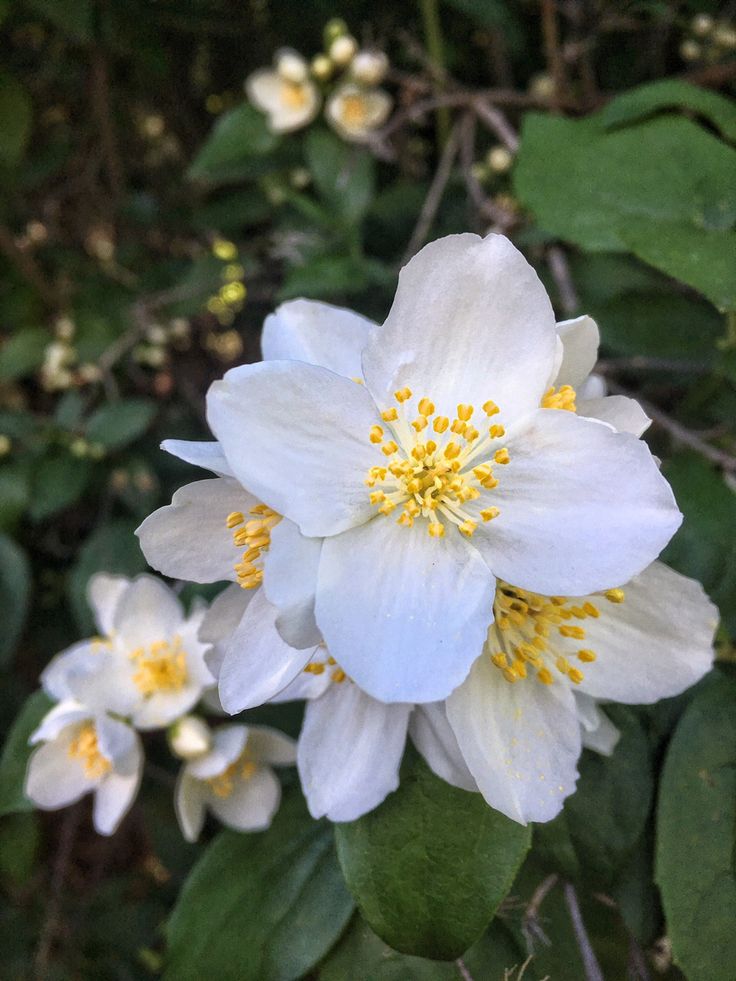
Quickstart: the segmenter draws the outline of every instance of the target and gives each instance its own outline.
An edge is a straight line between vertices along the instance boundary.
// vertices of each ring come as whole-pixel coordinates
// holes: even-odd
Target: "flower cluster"
[[[207,607],[199,604],[188,617],[174,593],[156,578],[144,575],[134,580],[99,573],[90,580],[89,599],[100,635],[83,641],[56,656],[42,674],[42,687],[56,703],[32,735],[31,744],[39,744],[30,758],[26,780],[26,796],[42,809],[55,809],[69,805],[90,792],[94,795],[93,823],[100,834],[113,834],[137,795],[145,761],[140,732],[168,729],[171,750],[185,761],[176,787],[176,812],[187,840],[197,839],[208,807],[225,825],[247,831],[267,828],[280,802],[280,785],[271,767],[294,762],[294,743],[275,729],[230,724],[211,730],[202,719],[187,714],[216,683],[204,657],[210,648],[198,638]]]
[[[252,104],[267,115],[269,128],[276,133],[287,133],[303,128],[316,118],[324,101],[324,115],[329,125],[344,139],[351,142],[366,142],[387,119],[392,107],[392,98],[380,87],[390,67],[385,53],[379,50],[359,50],[357,42],[348,32],[343,21],[332,21],[325,28],[325,51],[315,56],[310,63],[293,49],[281,49],[275,55],[273,68],[258,69],[245,81],[245,91]]]
[[[268,701],[307,700],[296,757],[311,814],[345,822],[368,812],[396,788],[407,733],[439,777],[482,795],[489,804],[520,823],[550,820],[574,790],[581,747],[610,753],[618,736],[599,702],[650,703],[683,691],[710,670],[716,613],[700,586],[655,561],[682,520],[669,487],[641,436],[649,421],[635,400],[608,395],[594,371],[599,337],[589,316],[557,324],[547,295],[533,268],[504,236],[456,235],[429,244],[403,269],[390,315],[381,327],[344,308],[302,300],[285,303],[265,321],[262,363],[234,368],[210,388],[206,405],[215,443],[166,442],[165,450],[216,475],[184,486],[137,531],[150,564],[169,576],[200,582],[231,581],[204,618],[199,639],[212,647],[208,666],[218,677],[221,706],[232,714]]]

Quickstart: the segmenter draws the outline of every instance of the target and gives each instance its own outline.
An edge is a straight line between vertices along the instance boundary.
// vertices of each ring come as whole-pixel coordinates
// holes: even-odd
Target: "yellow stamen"
[[[68,754],[71,758],[79,760],[82,764],[85,777],[90,780],[97,780],[104,776],[112,770],[112,763],[100,752],[96,729],[93,723],[89,722],[82,725],[77,734],[69,745]]]

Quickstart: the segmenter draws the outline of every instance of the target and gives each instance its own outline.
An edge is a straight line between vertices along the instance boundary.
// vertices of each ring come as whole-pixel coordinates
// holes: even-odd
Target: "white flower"
[[[333,63],[339,67],[343,68],[349,65],[355,56],[358,49],[357,41],[350,34],[343,34],[334,39],[329,48],[329,56]]]
[[[341,137],[352,142],[366,142],[377,129],[381,127],[390,114],[393,102],[390,95],[380,88],[367,88],[350,83],[346,83],[335,90],[328,99],[325,109],[326,119]]]
[[[371,332],[362,356],[364,385],[320,366],[294,361],[272,361],[233,369],[208,392],[208,418],[231,473],[266,505],[298,526],[305,542],[321,538],[315,587],[294,562],[293,575],[303,593],[315,588],[315,621],[333,657],[363,690],[382,701],[425,702],[445,698],[466,676],[492,620],[492,597],[497,579],[545,594],[579,595],[629,580],[653,560],[681,522],[672,494],[645,445],[633,436],[563,409],[571,391],[549,391],[562,355],[550,302],[534,271],[505,237],[457,235],[428,245],[404,269],[387,323]],[[287,593],[289,569],[283,569],[279,587]]]
[[[220,678],[219,691],[223,708],[231,714],[271,701],[307,700],[303,725],[298,741],[297,766],[310,813],[316,818],[325,816],[334,821],[351,821],[376,807],[399,785],[399,772],[412,705],[385,704],[370,697],[351,681],[321,643],[303,651],[292,648],[283,641],[275,625],[277,612],[261,591],[253,597],[234,632],[230,631],[238,604],[243,611],[242,591],[230,586],[213,604],[202,628],[214,647],[210,665]]]
[[[68,699],[59,703],[47,714],[30,739],[31,744],[43,743],[33,753],[29,761],[24,794],[38,807],[45,810],[54,810],[68,806],[88,793],[94,793],[93,821],[96,830],[103,835],[112,835],[136,798],[144,762],[139,737],[129,725],[103,714],[97,714],[75,701]]]
[[[176,812],[182,832],[187,841],[196,841],[202,829],[208,808],[225,826],[242,831],[260,831],[269,826],[279,806],[282,788],[271,766],[294,764],[295,748],[293,741],[278,731],[269,727],[230,725],[214,730],[212,749],[186,763],[181,770],[175,793]]]
[[[90,580],[89,597],[101,636],[82,641],[55,657],[42,673],[41,682],[47,693],[58,700],[75,699],[96,712],[110,711],[130,719],[137,729],[152,729],[166,726],[194,706],[205,689],[215,683],[204,661],[206,646],[197,637],[205,610],[202,606],[187,616],[175,594],[159,580],[145,574],[131,581],[121,576],[98,574]]]
[[[358,83],[368,86],[376,86],[382,83],[388,71],[389,65],[388,58],[384,52],[376,50],[364,50],[358,52],[353,59],[350,68],[351,75]]]
[[[284,133],[297,130],[309,124],[317,115],[321,102],[317,86],[309,79],[307,63],[296,52],[285,50],[277,53],[275,60],[276,67],[259,69],[248,77],[244,86],[248,98],[253,105],[267,115],[269,128],[275,133]]]

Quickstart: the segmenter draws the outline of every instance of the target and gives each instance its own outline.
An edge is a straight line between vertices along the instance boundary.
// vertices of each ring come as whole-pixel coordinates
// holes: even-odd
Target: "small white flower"
[[[350,70],[351,75],[358,83],[368,86],[376,86],[381,84],[385,78],[389,67],[388,58],[384,52],[375,50],[364,50],[358,52],[351,63]]]
[[[198,716],[186,715],[177,720],[170,729],[168,735],[170,748],[177,757],[184,760],[190,760],[209,752],[212,747],[212,733],[206,722]]]
[[[352,142],[366,142],[371,138],[374,132],[382,126],[390,114],[393,103],[391,96],[380,88],[367,88],[350,83],[339,86],[330,96],[325,107],[325,115],[327,120],[341,137]]]
[[[55,657],[41,675],[42,685],[48,694],[59,700],[74,699],[96,712],[110,711],[130,719],[135,727],[144,730],[165,727],[195,705],[204,689],[213,685],[214,680],[204,661],[206,647],[197,636],[205,610],[202,606],[187,616],[175,594],[159,580],[145,574],[133,580],[99,573],[90,580],[89,597],[100,635],[80,642]]]
[[[316,116],[320,108],[321,100],[318,89],[309,77],[307,64],[296,52],[285,50],[277,54],[275,61],[277,67],[258,69],[246,79],[244,86],[247,97],[252,104],[267,115],[269,128],[275,133],[285,133],[295,131],[309,124]]]
[[[96,714],[78,702],[69,699],[59,703],[47,714],[30,739],[31,744],[43,743],[33,753],[29,761],[24,794],[38,807],[45,810],[54,810],[68,806],[88,793],[94,793],[93,821],[98,834],[112,835],[136,798],[143,766],[143,751],[137,734],[129,725],[103,714]]]
[[[207,808],[227,827],[242,831],[260,831],[269,826],[278,808],[281,795],[280,785],[272,766],[287,766],[295,763],[295,743],[276,729],[259,726],[229,725],[214,730],[212,749],[183,765],[177,784],[175,795],[176,812],[182,832],[187,841],[196,841],[202,831]]]
[[[325,816],[334,821],[352,821],[379,805],[399,784],[399,772],[412,705],[396,703],[385,704],[370,697],[351,681],[321,643],[305,650],[294,649],[283,641],[276,627],[277,612],[261,590],[244,610],[242,591],[230,586],[213,605],[203,627],[214,649],[209,664],[220,679],[219,690],[223,709],[233,714],[269,701],[278,702],[307,699],[303,725],[298,741],[297,766],[310,813],[316,818]],[[237,616],[227,614],[239,605],[243,614],[234,632],[229,628]]]

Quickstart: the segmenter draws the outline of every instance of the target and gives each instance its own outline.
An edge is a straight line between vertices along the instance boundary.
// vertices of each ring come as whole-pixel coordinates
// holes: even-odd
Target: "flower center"
[[[246,749],[240,757],[219,774],[206,780],[213,793],[219,798],[224,799],[231,796],[237,779],[248,780],[257,772],[257,765],[250,757]]]
[[[304,668],[304,672],[310,674],[317,676],[322,675],[328,668],[331,669],[331,680],[336,683],[340,684],[349,679],[344,670],[338,666],[334,658],[328,655],[324,661],[313,660]]]
[[[388,515],[401,505],[402,511],[396,523],[411,528],[418,517],[427,518],[430,537],[439,538],[445,534],[445,521],[455,526],[467,537],[472,536],[480,521],[489,522],[501,512],[494,506],[481,508],[472,503],[499,484],[492,467],[507,465],[511,459],[506,447],[495,448],[506,432],[502,425],[486,423],[499,412],[498,406],[490,400],[484,403],[482,410],[486,417],[482,424],[482,432],[470,423],[475,411],[472,405],[458,404],[456,419],[436,414],[434,403],[426,396],[418,401],[416,418],[409,420],[407,411],[412,401],[412,391],[406,387],[394,393],[398,405],[381,412],[381,419],[387,424],[388,436],[381,425],[372,426],[369,441],[380,446],[387,463],[370,467],[365,483],[371,489],[370,500],[381,514]],[[431,430],[433,438],[425,439],[423,434]]]
[[[283,104],[290,109],[301,109],[307,104],[308,98],[306,86],[282,80],[280,93]]]
[[[538,681],[547,685],[554,683],[553,667],[576,685],[584,679],[583,673],[570,657],[583,664],[595,662],[597,656],[594,650],[571,643],[585,641],[586,630],[580,623],[590,618],[597,619],[600,615],[599,607],[588,599],[580,600],[557,596],[548,597],[539,595],[499,581],[494,602],[494,625],[490,628],[487,646],[491,661],[502,673],[506,681],[514,683],[529,676],[529,672],[533,670]],[[616,605],[625,601],[623,589],[612,589],[597,595]]]
[[[576,412],[576,393],[574,388],[569,385],[564,385],[557,389],[554,387],[550,387],[542,398],[541,407],[548,409],[555,409]]]
[[[351,128],[360,128],[364,126],[367,120],[367,110],[364,98],[356,94],[349,94],[342,97],[340,109],[341,120],[346,127]]]
[[[165,640],[153,642],[150,646],[137,648],[130,655],[136,669],[132,679],[140,691],[147,697],[160,692],[180,691],[188,681],[187,656],[181,645],[181,638],[176,636],[171,643]]]
[[[272,528],[281,520],[281,516],[264,504],[259,504],[250,510],[248,521],[242,512],[232,512],[227,516],[226,525],[232,531],[234,544],[239,548],[245,548],[240,561],[234,566],[240,586],[245,589],[255,589],[261,584],[263,577],[263,569],[255,564],[269,547]]]
[[[111,762],[101,753],[99,748],[96,729],[93,723],[85,723],[70,744],[68,754],[71,758],[79,760],[83,767],[85,776],[91,780],[99,779],[112,770]]]

